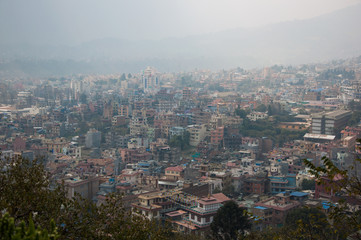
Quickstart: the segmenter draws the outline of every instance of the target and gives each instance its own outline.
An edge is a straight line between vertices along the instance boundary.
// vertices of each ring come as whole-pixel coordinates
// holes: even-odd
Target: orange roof
[[[215,193],[217,194],[212,194],[212,197],[216,198],[217,200],[223,202],[221,203],[232,200],[226,196],[222,193]]]
[[[197,229],[193,224],[189,222],[189,223],[178,221],[176,221],[173,223],[183,226],[192,230],[196,230]]]
[[[183,171],[183,168],[181,166],[177,166],[175,167],[169,167],[164,170],[167,171],[175,171],[179,172]]]

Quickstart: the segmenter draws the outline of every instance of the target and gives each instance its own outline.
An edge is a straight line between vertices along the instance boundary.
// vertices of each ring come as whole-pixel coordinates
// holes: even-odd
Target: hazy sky
[[[0,42],[4,43],[13,42],[19,42],[45,44],[75,44],[96,39],[107,38],[138,39],[160,39],[170,37],[178,37],[213,32],[240,27],[246,28],[264,25],[277,22],[309,18],[331,12],[360,2],[360,0],[0,0]]]

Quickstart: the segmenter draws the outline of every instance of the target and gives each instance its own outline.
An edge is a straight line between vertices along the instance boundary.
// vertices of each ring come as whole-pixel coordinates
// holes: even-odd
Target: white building
[[[250,119],[252,121],[263,120],[261,119],[266,119],[268,118],[268,114],[267,113],[259,112],[253,112],[249,114],[248,113],[247,118]]]

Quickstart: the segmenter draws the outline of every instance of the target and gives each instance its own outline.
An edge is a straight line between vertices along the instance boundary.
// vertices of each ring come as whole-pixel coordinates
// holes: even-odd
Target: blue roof
[[[138,163],[139,166],[150,166],[150,163]]]
[[[326,210],[330,208],[331,206],[335,207],[335,204],[334,204],[330,202],[322,202],[322,205],[323,209],[327,209]]]
[[[293,192],[289,195],[297,197],[303,197],[308,195],[308,193],[300,192]]]
[[[260,206],[257,206],[253,208],[258,209],[264,210],[268,209],[268,208]]]
[[[320,91],[324,90],[324,88],[320,88],[316,89],[312,89],[309,91],[314,92],[322,92]]]

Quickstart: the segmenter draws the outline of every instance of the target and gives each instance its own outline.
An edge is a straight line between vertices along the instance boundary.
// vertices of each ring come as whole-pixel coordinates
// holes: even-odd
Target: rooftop
[[[323,140],[329,140],[331,141],[335,139],[335,136],[333,135],[318,134],[306,133],[304,136],[304,138],[318,139]]]
[[[263,210],[269,209],[267,207],[257,206],[253,208]]]
[[[177,167],[169,167],[164,170],[167,171],[174,171],[179,172],[183,171],[183,168],[179,166],[175,166]]]
[[[336,120],[348,115],[352,114],[351,113],[350,111],[342,110],[338,110],[330,112],[325,112],[317,113],[312,115],[313,118],[322,118],[324,116],[329,119],[334,119]]]

